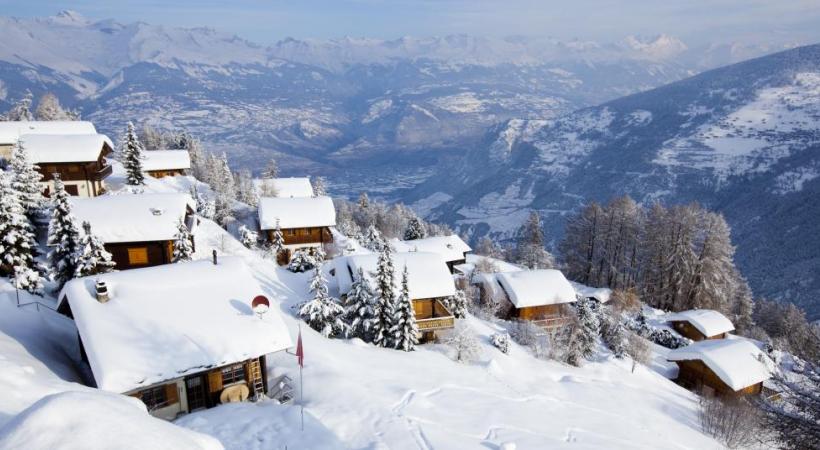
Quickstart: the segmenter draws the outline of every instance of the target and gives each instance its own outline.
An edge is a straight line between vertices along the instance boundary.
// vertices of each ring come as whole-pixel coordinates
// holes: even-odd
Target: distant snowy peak
[[[81,14],[75,11],[71,10],[63,10],[54,16],[46,18],[53,23],[57,23],[62,25],[81,26],[86,26],[92,23],[86,18]]]
[[[653,38],[644,38],[633,36],[628,36],[624,41],[628,47],[652,59],[664,60],[675,57],[687,51],[689,47],[680,40],[664,33]]]

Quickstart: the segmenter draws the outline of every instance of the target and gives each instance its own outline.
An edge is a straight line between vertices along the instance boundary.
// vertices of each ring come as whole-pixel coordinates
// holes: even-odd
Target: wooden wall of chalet
[[[418,320],[439,317],[443,317],[451,315],[451,313],[445,309],[441,303],[442,298],[431,298],[427,299],[416,299],[412,300],[415,318]]]
[[[695,341],[699,341],[707,339],[723,339],[726,337],[726,333],[722,333],[714,336],[706,336],[690,323],[687,321],[672,321],[671,323],[674,329],[683,336]]]
[[[311,244],[328,243],[333,243],[332,235],[328,227],[308,227],[304,228],[300,228],[282,229],[283,238],[286,245]],[[266,230],[269,241],[273,239],[273,230]]]
[[[514,308],[511,313],[512,317],[522,320],[540,320],[549,317],[560,316],[563,311],[562,305],[558,304],[553,305],[543,305],[531,307],[518,308]]]
[[[112,259],[116,264],[115,268],[118,270],[124,270],[136,268],[156,266],[170,263],[172,259],[173,249],[173,241],[153,241],[151,242],[111,243],[105,245],[106,250],[112,254]]]
[[[170,176],[185,175],[185,171],[181,169],[172,169],[168,170],[163,170],[145,171],[148,175],[154,178],[162,178]]]
[[[759,394],[762,390],[762,383],[758,383],[747,387],[739,391],[735,391],[721,380],[706,364],[699,360],[688,360],[686,361],[676,361],[679,368],[679,373],[676,382],[687,389],[698,391],[702,391],[720,396],[733,396],[754,395]]]

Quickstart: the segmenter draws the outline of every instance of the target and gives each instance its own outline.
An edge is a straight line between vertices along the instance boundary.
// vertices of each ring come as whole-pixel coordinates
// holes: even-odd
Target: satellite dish
[[[261,318],[268,310],[270,306],[269,300],[263,295],[259,295],[253,299],[251,304],[253,312]]]

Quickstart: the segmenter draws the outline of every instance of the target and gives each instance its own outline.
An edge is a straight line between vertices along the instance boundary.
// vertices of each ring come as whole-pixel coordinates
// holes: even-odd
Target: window
[[[146,247],[139,247],[135,248],[127,248],[129,264],[132,265],[141,265],[148,264],[148,252]]]
[[[64,187],[65,187],[65,191],[70,195],[74,196],[78,196],[79,192],[78,187],[77,185],[69,184],[65,184]]]
[[[154,388],[148,389],[140,392],[140,397],[150,411],[167,405],[167,399],[165,386],[159,386]]]
[[[239,382],[245,382],[245,373],[243,364],[239,364],[223,368],[222,370],[223,385],[226,385]]]

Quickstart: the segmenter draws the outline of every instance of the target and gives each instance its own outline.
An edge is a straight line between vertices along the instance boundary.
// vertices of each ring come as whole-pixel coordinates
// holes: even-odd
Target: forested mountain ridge
[[[779,297],[803,305],[814,318],[820,311],[817,299],[820,288],[816,216],[820,218],[820,46],[814,44],[703,73],[679,82],[546,121],[513,120],[490,132],[484,144],[476,148],[454,167],[449,167],[409,195],[432,218],[456,225],[464,233],[475,237],[488,234],[506,238],[523,220],[530,209],[540,210],[554,243],[561,237],[566,214],[591,200],[603,201],[625,193],[646,204],[657,200],[667,203],[699,202],[724,214],[732,227],[738,265],[758,295]]]

